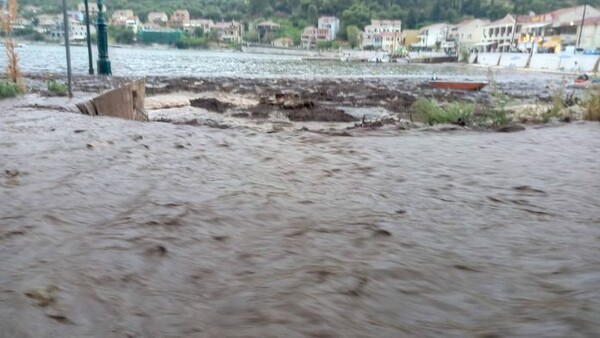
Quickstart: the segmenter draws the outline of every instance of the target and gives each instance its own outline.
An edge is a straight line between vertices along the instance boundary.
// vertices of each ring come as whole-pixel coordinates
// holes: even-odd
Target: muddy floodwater
[[[465,131],[445,132],[418,131],[366,132],[354,137],[332,137],[309,132],[263,133],[243,128],[221,129],[162,123],[140,123],[57,112],[21,109],[0,112],[0,337],[597,337],[600,333],[600,123],[577,123],[507,134]]]

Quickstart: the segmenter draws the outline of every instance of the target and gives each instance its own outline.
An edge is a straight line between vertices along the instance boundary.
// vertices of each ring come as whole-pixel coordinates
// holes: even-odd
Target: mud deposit
[[[296,132],[270,134],[244,129],[220,129],[160,123],[140,123],[57,112],[21,109],[0,112],[0,337],[594,337],[600,335],[600,136],[600,124],[578,123],[552,128],[531,128],[518,134],[398,132],[394,138],[374,132],[348,138]]]
[[[250,79],[230,77],[145,77],[147,85],[146,92],[148,96],[181,92],[196,93],[215,92],[241,96],[250,96],[257,100],[267,97],[274,97],[283,93],[292,93],[312,102],[338,106],[361,107],[382,107],[394,113],[405,114],[413,102],[420,96],[434,98],[441,102],[459,100],[473,102],[483,109],[489,107],[493,100],[492,90],[496,90],[511,99],[526,102],[550,102],[557,89],[563,85],[561,77],[550,75],[540,76],[532,86],[531,74],[525,74],[524,79],[497,75],[495,86],[489,86],[478,92],[450,91],[431,88],[428,78],[376,78],[354,79],[335,78],[331,79]],[[118,86],[133,79],[128,77],[92,78],[85,76],[76,76],[74,82],[75,89],[84,92],[97,92]],[[29,74],[27,79],[28,89],[46,94],[46,82],[49,77],[65,80],[57,75],[37,74]],[[205,100],[198,101],[198,106],[220,113],[231,106],[221,106],[219,102]],[[486,73],[485,68],[480,71]]]

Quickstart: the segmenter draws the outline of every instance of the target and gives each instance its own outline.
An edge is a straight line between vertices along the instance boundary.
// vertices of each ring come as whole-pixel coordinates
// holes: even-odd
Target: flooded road
[[[366,133],[357,137],[334,137],[298,132],[267,134],[244,129],[225,130],[159,123],[140,123],[54,112],[20,110],[0,112],[0,337],[590,337],[600,335],[600,124],[581,123],[508,134],[463,132],[445,133],[410,131],[387,135]]]

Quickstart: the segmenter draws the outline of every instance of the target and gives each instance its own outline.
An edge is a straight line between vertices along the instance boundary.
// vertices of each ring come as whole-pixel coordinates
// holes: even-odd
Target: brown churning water
[[[297,132],[266,134],[245,129],[225,130],[155,123],[141,123],[52,112],[0,113],[0,337],[349,337],[468,337],[593,337],[600,332],[600,125],[588,123],[529,130],[518,134],[403,132],[392,136],[372,133],[357,137],[336,137]]]

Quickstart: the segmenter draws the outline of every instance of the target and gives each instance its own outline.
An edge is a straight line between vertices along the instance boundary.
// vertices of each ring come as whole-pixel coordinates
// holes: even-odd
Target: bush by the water
[[[419,98],[411,107],[411,111],[418,120],[429,125],[440,124],[459,124],[468,125],[473,122],[473,115],[475,108],[473,104],[465,102],[453,102],[443,106],[433,99]]]
[[[201,37],[200,38],[192,37],[185,35],[183,36],[182,36],[180,40],[176,42],[176,48],[181,49],[203,49],[208,47],[208,42],[207,38]]]
[[[0,99],[5,98],[16,97],[19,93],[19,87],[15,83],[7,81],[0,81]]]
[[[586,112],[585,119],[592,121],[600,121],[600,91],[595,91],[588,93],[585,104]]]
[[[47,86],[49,91],[60,95],[65,95],[67,92],[67,86],[64,84],[55,80],[52,80],[48,81]]]

